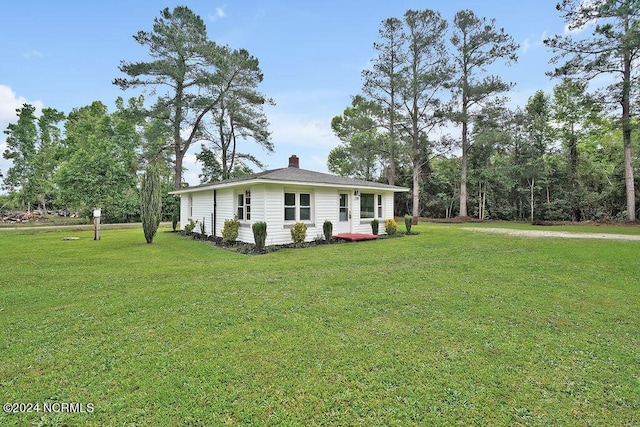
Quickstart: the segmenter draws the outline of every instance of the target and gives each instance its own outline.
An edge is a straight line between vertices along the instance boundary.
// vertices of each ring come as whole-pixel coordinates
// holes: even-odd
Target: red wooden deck
[[[338,234],[333,236],[334,238],[346,240],[351,241],[372,240],[377,239],[377,235],[370,234],[354,233],[341,233],[343,234]]]

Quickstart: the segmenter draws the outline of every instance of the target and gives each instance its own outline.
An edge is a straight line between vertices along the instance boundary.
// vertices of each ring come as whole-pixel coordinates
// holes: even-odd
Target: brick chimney
[[[299,159],[296,155],[292,155],[289,159],[289,163],[288,167],[292,167],[299,168]]]

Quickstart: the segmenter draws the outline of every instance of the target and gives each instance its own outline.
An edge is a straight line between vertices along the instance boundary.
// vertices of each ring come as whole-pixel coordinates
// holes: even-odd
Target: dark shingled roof
[[[319,184],[352,187],[369,187],[399,191],[408,191],[407,188],[380,183],[356,179],[302,169],[295,167],[287,167],[260,172],[245,176],[227,179],[222,181],[194,186],[172,192],[173,193],[187,192],[191,190],[213,188],[219,187],[238,182],[242,182],[254,180],[277,181],[287,181],[299,183]]]

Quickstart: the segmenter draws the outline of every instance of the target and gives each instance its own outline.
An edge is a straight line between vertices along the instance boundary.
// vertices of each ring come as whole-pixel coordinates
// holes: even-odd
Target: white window
[[[308,193],[300,193],[299,196],[300,207],[299,210],[299,219],[302,221],[311,221],[311,195]]]
[[[360,197],[360,219],[373,219],[375,216],[375,212],[374,208],[375,198],[374,194],[369,194],[363,193]]]
[[[189,218],[192,218],[193,216],[193,199],[192,195],[189,195],[188,198],[188,214]]]
[[[248,189],[243,193],[237,193],[237,216],[240,221],[251,221],[251,193]]]
[[[311,207],[311,193],[305,192],[284,192],[284,217],[285,221],[311,221],[312,216]]]
[[[296,193],[284,193],[284,213],[285,221],[296,221]]]
[[[381,219],[383,218],[383,208],[382,195],[377,195],[377,207],[378,215],[377,217]]]

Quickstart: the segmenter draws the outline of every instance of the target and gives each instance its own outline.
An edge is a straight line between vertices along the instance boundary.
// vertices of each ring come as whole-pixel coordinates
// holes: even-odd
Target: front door
[[[336,234],[345,233],[351,233],[351,215],[349,203],[349,193],[339,193],[339,220],[335,230]]]

